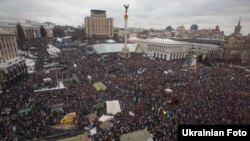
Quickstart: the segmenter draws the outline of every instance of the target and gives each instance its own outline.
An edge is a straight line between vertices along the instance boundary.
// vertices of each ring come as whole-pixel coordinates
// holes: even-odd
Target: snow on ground
[[[25,62],[28,70],[28,73],[34,73],[35,64],[35,60],[27,58],[25,58]]]
[[[48,44],[47,53],[48,51],[49,55],[53,56],[57,56],[57,54],[61,52],[60,49],[57,48],[51,44]]]
[[[111,39],[109,40],[107,40],[106,43],[116,43],[116,41]]]
[[[33,92],[37,92],[50,91],[59,90],[66,89],[66,88],[63,83],[63,81],[59,81],[57,86],[52,88],[44,88],[36,90]]]

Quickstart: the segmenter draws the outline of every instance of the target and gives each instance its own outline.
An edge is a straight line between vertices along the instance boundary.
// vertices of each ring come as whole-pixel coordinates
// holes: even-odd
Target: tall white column
[[[122,52],[121,52],[123,57],[128,58],[126,57],[130,57],[129,50],[129,48],[127,46],[127,24],[128,16],[127,12],[129,5],[124,5],[125,9],[125,13],[124,17],[125,23],[124,38],[124,47],[122,48]]]
[[[125,26],[124,36],[124,40],[125,48],[127,48],[127,18],[125,18]],[[126,13],[125,16],[126,17],[127,16],[128,17]]]

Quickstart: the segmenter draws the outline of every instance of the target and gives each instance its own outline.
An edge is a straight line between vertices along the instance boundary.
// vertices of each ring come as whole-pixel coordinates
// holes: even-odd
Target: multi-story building
[[[193,24],[192,26],[191,24],[190,31],[197,31],[198,29],[198,25],[197,24]]]
[[[221,45],[221,49],[215,52],[217,55],[213,55],[212,53],[213,58],[217,58],[227,60],[241,60],[245,58],[245,57],[250,55],[249,51],[250,53],[250,39],[246,36],[242,36],[242,34],[240,32],[241,28],[240,21],[239,19],[238,25],[236,25],[233,33],[225,38],[225,40]]]
[[[53,27],[47,26],[45,27],[46,33],[46,37],[51,38],[55,37],[54,36],[53,31]]]
[[[85,18],[85,28],[84,30],[87,38],[92,38],[96,39],[101,38],[113,38],[113,18],[106,18],[106,11],[102,10],[91,10],[91,16]]]
[[[23,29],[24,33],[26,39],[41,38],[40,27],[39,26],[35,26],[27,24],[21,24]]]
[[[242,36],[242,34],[240,32],[241,28],[240,21],[239,19],[238,25],[235,26],[234,33],[233,33],[229,36],[225,38],[225,40],[222,45],[222,47],[224,50],[223,54],[223,58],[227,60],[228,59],[243,59],[247,51],[248,52],[250,48],[250,40],[246,36]]]
[[[2,29],[11,33],[16,34],[17,34],[17,30],[16,25],[5,23],[1,23],[0,25],[0,29]]]
[[[54,37],[53,30],[53,29],[55,25],[56,24],[50,23],[52,22],[47,22],[41,23],[33,21],[27,20],[24,22],[26,23],[21,25],[25,25],[32,26],[34,28],[35,32],[37,32],[38,29],[39,31],[40,32],[40,28],[42,25],[45,29],[46,33],[46,37],[50,38]],[[36,35],[35,38],[39,38],[42,36],[39,36],[40,33],[35,33]]]
[[[41,37],[40,28],[40,26],[36,26],[26,23],[20,23],[23,29],[24,33],[26,39],[39,38]],[[15,22],[11,23],[0,23],[0,29],[2,29],[14,34],[17,34],[17,30],[16,25],[18,23],[14,23]]]
[[[19,57],[18,50],[18,46],[16,40],[16,34],[0,29],[0,91],[10,84],[15,81],[16,78],[21,76],[27,74],[27,71],[25,61],[23,58]]]
[[[179,32],[181,32],[185,31],[185,27],[183,26],[179,26],[175,29]]]

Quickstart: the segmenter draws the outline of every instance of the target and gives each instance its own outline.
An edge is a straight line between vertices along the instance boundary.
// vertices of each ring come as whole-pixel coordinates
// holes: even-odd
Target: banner
[[[106,101],[107,111],[108,114],[110,114],[114,115],[120,112],[121,112],[121,108],[118,100],[115,100],[111,101]]]
[[[196,69],[197,63],[197,59],[196,55],[193,55],[192,60],[192,62],[190,66],[191,69]]]
[[[60,122],[61,124],[72,123],[75,121],[76,117],[76,112],[71,112],[73,113],[70,113],[66,115],[62,118]]]
[[[102,91],[100,90],[105,91],[107,89],[106,85],[105,85],[101,82],[97,82],[93,84],[93,85],[97,91]]]

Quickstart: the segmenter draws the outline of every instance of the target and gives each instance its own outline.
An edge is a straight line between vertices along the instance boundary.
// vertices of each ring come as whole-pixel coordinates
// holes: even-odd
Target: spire
[[[241,16],[238,22],[238,26],[240,26],[241,18]]]
[[[238,25],[235,26],[234,34],[237,35],[241,34],[240,33],[241,27],[240,23],[241,21],[241,16],[238,22]]]

